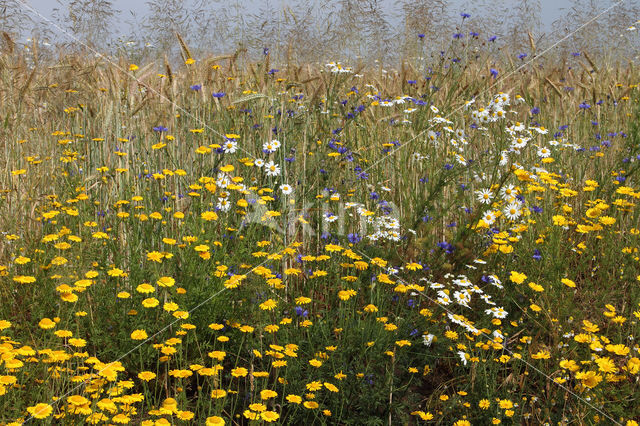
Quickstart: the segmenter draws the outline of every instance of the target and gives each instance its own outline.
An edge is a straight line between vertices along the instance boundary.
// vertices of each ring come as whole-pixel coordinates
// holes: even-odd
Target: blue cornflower
[[[521,53],[518,55],[518,59],[522,60],[526,57],[529,56],[525,53]]]
[[[497,36],[492,36],[487,40],[490,42],[495,42],[497,38]]]
[[[491,74],[493,78],[497,78],[497,77],[499,73],[500,72],[496,69],[492,68],[490,70],[490,74]]]
[[[454,39],[460,39],[464,37],[465,36],[461,33],[454,33],[453,36]]]
[[[195,85],[190,86],[190,89],[196,91],[200,91],[202,86],[197,84]]]
[[[225,96],[227,94],[224,92],[213,92],[212,95],[212,97],[217,98],[221,98]]]
[[[460,13],[460,15],[463,19],[463,20],[467,18],[470,18],[471,16],[471,15],[465,12],[461,12],[463,13]]]
[[[540,109],[537,107],[535,107],[531,109],[530,112],[533,115],[539,114],[540,113]]]
[[[541,253],[539,249],[535,249],[532,258],[535,260],[541,260],[542,256],[541,257]]]
[[[421,39],[424,39],[425,35],[426,34],[421,33],[419,35],[418,33],[418,37]]]
[[[586,103],[587,102],[582,102],[579,106],[579,108],[587,110],[586,109],[592,108],[590,107],[592,106]]]
[[[157,127],[153,127],[153,131],[160,132],[165,132],[169,129],[163,126],[155,126]]]

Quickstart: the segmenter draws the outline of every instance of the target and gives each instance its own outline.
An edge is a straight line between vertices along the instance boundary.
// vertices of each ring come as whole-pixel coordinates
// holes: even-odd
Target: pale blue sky
[[[571,6],[571,0],[540,0],[542,11],[541,16],[544,31],[549,31],[551,23],[568,12],[567,8]],[[121,10],[121,24],[119,30],[126,33],[127,28],[124,22],[130,20],[132,11],[140,20],[145,15],[147,8],[147,0],[111,0],[116,9]],[[24,0],[43,15],[49,19],[52,15],[53,9],[61,5],[55,0]],[[245,4],[248,13],[252,13],[252,9],[257,10],[260,4],[268,3],[275,7],[288,4],[286,0],[278,0],[274,1],[264,0],[239,0],[239,4]],[[479,2],[460,0],[449,0],[451,10],[462,12],[472,7]],[[385,10],[391,10],[396,3],[394,0],[378,0],[378,4]],[[597,0],[594,4],[601,10],[614,3],[614,0]],[[640,3],[640,0],[626,0],[625,3],[634,4]],[[61,0],[62,5],[68,4],[70,0]],[[220,2],[211,6],[217,8],[221,7]],[[515,6],[520,2],[517,0],[512,0]],[[226,3],[231,4],[232,0],[228,0]],[[633,16],[629,20],[635,20]]]
[[[548,41],[560,39],[565,33],[562,28],[554,28],[552,24],[562,18],[572,21],[571,12],[572,5],[578,4],[585,5],[580,11],[581,17],[594,16],[618,1],[614,0],[528,0],[531,5],[539,2],[541,9],[540,18],[541,26],[535,36]],[[120,11],[119,15],[116,19],[112,34],[114,38],[121,36],[126,38],[132,34],[132,26],[135,22],[140,23],[148,12],[149,8],[146,0],[111,0],[114,8]],[[247,15],[257,14],[261,9],[268,5],[271,10],[283,10],[297,0],[182,0],[185,4],[203,3],[210,7],[213,15],[225,7],[232,9],[239,9]],[[25,1],[47,19],[35,17],[29,10],[30,15],[37,21],[45,21],[41,27],[48,29],[49,33],[62,40],[69,41],[68,37],[61,36],[60,31],[45,20],[53,18],[55,8],[65,9],[65,6],[70,4],[72,0],[14,0],[18,2]],[[460,12],[468,12],[474,14],[494,14],[499,12],[493,11],[488,7],[482,9],[482,5],[492,3],[486,0],[447,0],[449,15],[456,20],[460,20]],[[402,16],[394,12],[398,6],[397,0],[367,0],[376,4],[382,11],[391,26],[401,25],[401,22],[393,22],[393,16]],[[512,6],[514,10],[521,4],[521,0],[495,0],[501,5],[503,12]],[[640,12],[640,0],[623,0],[623,7],[628,10],[633,7]],[[306,0],[311,4],[338,3],[338,0]],[[637,20],[640,16],[629,16],[627,21],[623,25],[630,25]],[[23,33],[23,40],[29,35]],[[153,43],[155,40],[145,40]],[[64,23],[59,24],[64,27]]]

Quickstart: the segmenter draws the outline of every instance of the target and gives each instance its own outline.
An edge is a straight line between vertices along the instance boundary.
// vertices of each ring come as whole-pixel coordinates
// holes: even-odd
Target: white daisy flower
[[[504,208],[503,213],[507,219],[511,220],[515,220],[519,218],[522,212],[519,204],[517,203],[510,203]]]
[[[230,209],[231,205],[228,200],[229,199],[223,198],[219,198],[216,207],[222,211],[227,211]]]
[[[427,134],[427,140],[428,140],[433,143],[437,143],[438,136],[437,135],[435,131],[431,130],[429,130]]]
[[[224,143],[222,148],[225,153],[235,153],[238,147],[238,142],[229,140]]]
[[[280,189],[284,195],[288,195],[292,193],[293,192],[293,188],[289,185],[288,184],[284,184],[280,186]]]
[[[542,147],[537,150],[537,155],[542,158],[546,158],[550,156],[551,155],[551,151],[547,148],[546,147]]]
[[[493,225],[497,217],[495,213],[491,211],[486,211],[482,218],[482,219],[488,226]]]
[[[281,171],[280,166],[275,163],[272,161],[268,162],[264,166],[267,176],[276,176],[280,175]]]
[[[339,217],[330,212],[329,212],[324,215],[324,217],[325,221],[331,223],[337,220],[338,218]]]
[[[513,184],[508,184],[501,189],[500,194],[504,201],[505,200],[512,200],[518,193],[518,192]]]
[[[263,145],[263,151],[268,152],[266,153],[271,153],[275,152],[277,148],[275,146],[272,142],[265,142]]]
[[[514,149],[521,149],[525,147],[530,139],[525,137],[519,137],[512,141],[511,147]]]
[[[493,195],[490,190],[486,189],[481,189],[483,190],[476,191],[475,193],[479,202],[485,204],[490,204],[493,197]]]
[[[468,365],[467,364],[467,355],[466,353],[462,351],[458,351],[457,354],[460,358],[460,359],[464,366]]]
[[[500,156],[500,160],[499,165],[502,166],[506,166],[508,162],[508,152],[506,151],[501,151]]]

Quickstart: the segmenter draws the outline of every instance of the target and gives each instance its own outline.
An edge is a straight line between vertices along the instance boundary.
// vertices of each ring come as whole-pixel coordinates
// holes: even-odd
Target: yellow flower
[[[510,276],[510,280],[515,283],[518,284],[520,284],[525,281],[527,277],[525,274],[516,272],[517,271],[511,271]]]
[[[130,64],[129,67],[129,71],[135,71],[139,69],[139,67],[135,64]]]
[[[86,398],[80,395],[73,395],[69,397],[68,396],[67,401],[68,403],[74,406],[82,406],[88,404],[89,404],[90,401]]]
[[[33,417],[37,419],[42,419],[47,417],[52,414],[53,409],[50,404],[40,403],[34,406],[27,407],[27,412]]]
[[[205,426],[221,426],[225,425],[225,423],[224,419],[218,416],[207,417],[205,424]]]
[[[259,403],[254,403],[249,405],[249,409],[257,412],[261,412],[266,410],[267,408],[267,406],[263,404]]]
[[[319,405],[317,402],[313,401],[305,401],[303,404],[304,407],[308,409],[315,409],[319,407]]]
[[[445,333],[445,337],[446,337],[452,340],[457,340],[458,338],[458,333],[455,333],[457,332],[451,330],[447,330]]]
[[[598,366],[599,371],[605,373],[612,373],[614,374],[618,372],[618,369],[615,364],[613,360],[607,357],[603,357],[596,359],[596,361],[595,361]]]
[[[314,392],[322,388],[323,386],[322,382],[314,381],[309,383],[306,386],[307,390]]]
[[[25,284],[32,283],[36,281],[35,277],[31,276],[22,276],[21,275],[13,277],[13,281],[17,282],[21,284]]]
[[[364,307],[364,311],[367,312],[371,313],[378,312],[378,308],[374,305],[373,304],[369,304]]]
[[[71,337],[72,337],[73,333],[71,331],[67,330],[57,330],[57,331],[53,333],[58,337],[62,338]]]
[[[490,406],[490,401],[487,399],[481,399],[478,404],[480,409],[487,410]]]
[[[324,384],[325,388],[332,392],[336,393],[339,392],[339,389],[334,385],[328,382],[324,382]]]
[[[273,411],[265,411],[260,414],[260,417],[266,422],[273,422],[279,419],[279,414]]]
[[[168,312],[172,312],[177,310],[179,306],[176,303],[172,302],[171,302],[164,303],[163,308],[163,309]]]
[[[124,275],[124,271],[122,269],[116,268],[112,268],[112,269],[108,271],[108,275],[114,277],[119,277]]]
[[[269,299],[259,305],[262,310],[267,310],[271,311],[272,310],[277,306],[277,302],[276,301],[272,299]]]
[[[142,303],[142,305],[146,308],[151,308],[155,307],[159,305],[159,303],[158,299],[151,297],[153,298],[148,298],[143,300]]]
[[[216,220],[218,219],[218,215],[214,212],[210,211],[206,211],[201,214],[201,218],[206,221],[211,221]]]
[[[156,374],[152,372],[148,371],[144,371],[137,374],[139,379],[144,381],[147,382],[154,379],[156,376]]]
[[[351,289],[347,290],[342,290],[338,292],[338,296],[341,300],[346,301],[353,296],[357,294],[357,293],[355,290]]]
[[[604,225],[611,225],[615,223],[616,221],[616,219],[612,217],[607,216],[603,216],[599,218],[600,223],[601,223]]]
[[[155,291],[154,287],[147,283],[144,283],[137,286],[136,291],[140,293],[150,293]]]
[[[141,329],[137,329],[132,332],[130,337],[134,340],[143,340],[147,338],[148,336],[145,330]]]
[[[528,285],[531,289],[537,292],[542,292],[544,291],[544,287],[534,282],[529,282]]]
[[[580,369],[579,368],[579,367],[575,361],[571,360],[561,360],[559,364],[561,368],[570,370],[570,371],[574,372]]]
[[[189,411],[178,411],[177,415],[178,419],[185,421],[188,421],[192,419],[195,415],[193,412]]]
[[[22,256],[19,256],[15,258],[14,262],[21,265],[30,262],[31,260],[30,258]]]
[[[575,282],[567,278],[563,278],[562,280],[561,278],[561,282],[565,285],[571,288],[575,288],[576,286]]]
[[[599,327],[595,324],[594,324],[587,320],[583,320],[583,330],[584,330],[590,333],[595,333],[599,331]]]
[[[221,389],[215,389],[211,391],[211,398],[216,399],[222,398],[226,396],[227,394],[227,392],[225,390]]]
[[[602,380],[602,376],[593,371],[588,371],[586,372],[580,372],[576,373],[576,379],[581,380],[584,387],[593,388],[597,386]]]
[[[289,394],[288,396],[287,394],[286,400],[290,403],[299,404],[302,402],[302,398],[301,397],[297,395]]]
[[[433,419],[433,415],[431,413],[422,411],[415,411],[410,413],[412,414],[410,415],[415,415],[420,417],[422,420],[427,421],[428,421]]]
[[[319,360],[314,358],[314,359],[309,360],[309,364],[314,367],[318,368],[323,365],[322,361]]]
[[[559,226],[566,226],[568,223],[567,219],[564,216],[560,215],[556,215],[552,217],[552,218],[554,225]]]
[[[248,372],[249,371],[245,368],[241,367],[238,367],[231,370],[231,375],[234,377],[243,377],[247,376]]]
[[[164,277],[160,277],[157,282],[157,285],[161,287],[171,287],[175,284],[175,280],[171,277],[170,277],[162,276]]]
[[[257,420],[259,415],[258,413],[250,411],[251,410],[246,410],[243,412],[243,416],[248,419],[251,420]]]
[[[548,359],[550,358],[550,354],[549,351],[543,350],[540,351],[534,354],[532,354],[532,358],[535,359]]]
[[[164,256],[164,254],[157,251],[153,251],[148,253],[147,254],[147,260],[153,261],[159,263],[161,263]]]
[[[272,390],[265,389],[260,392],[261,398],[262,400],[266,400],[268,399],[277,397],[278,393]]]
[[[630,374],[638,374],[640,371],[640,359],[636,358],[637,357],[632,357],[627,363],[626,368]]]

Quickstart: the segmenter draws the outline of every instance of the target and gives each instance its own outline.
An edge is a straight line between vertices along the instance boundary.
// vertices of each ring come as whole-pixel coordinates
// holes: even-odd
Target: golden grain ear
[[[529,43],[531,48],[532,53],[535,54],[536,50],[536,47],[534,39],[531,33],[531,32],[526,33],[528,34]]]
[[[173,83],[173,74],[170,66],[168,60],[167,56],[165,54],[164,60],[165,68],[167,73],[167,77],[168,77],[170,83]]]
[[[188,61],[187,60],[192,58],[191,52],[190,51],[184,40],[181,35],[177,32],[175,32],[175,34],[179,42],[181,49],[181,54],[184,62]]]
[[[15,43],[11,37],[7,32],[3,31],[2,34],[5,43],[6,49],[8,54],[13,54],[15,47]]]

